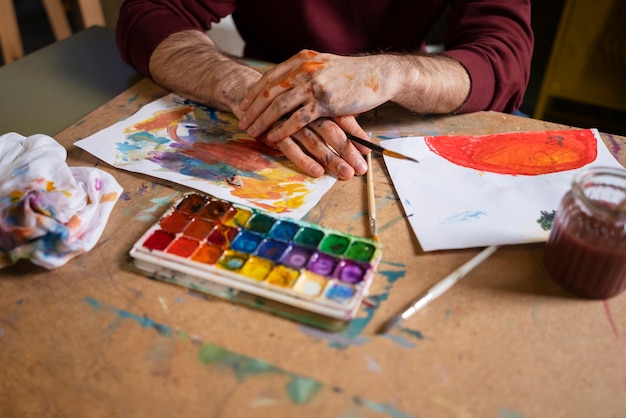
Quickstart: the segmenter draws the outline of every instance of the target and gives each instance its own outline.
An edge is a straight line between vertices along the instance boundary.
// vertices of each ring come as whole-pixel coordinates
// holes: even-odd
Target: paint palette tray
[[[129,253],[134,267],[148,276],[177,284],[328,330],[340,330],[354,318],[362,301],[366,297],[382,254],[382,247],[379,242],[341,232],[303,221],[290,219],[200,193],[188,193],[176,202],[135,244]]]

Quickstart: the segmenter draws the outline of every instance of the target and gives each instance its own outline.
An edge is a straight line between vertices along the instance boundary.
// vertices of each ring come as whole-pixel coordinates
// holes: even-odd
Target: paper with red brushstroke
[[[76,143],[81,148],[115,167],[175,182],[226,200],[243,204],[297,219],[302,217],[314,206],[336,181],[334,177],[326,175],[320,178],[313,178],[306,175],[280,153],[251,138],[237,127],[237,121],[233,115],[199,105],[174,94],[170,94],[145,106],[132,116]]]
[[[440,136],[400,138],[382,141],[383,147],[417,158],[420,164],[385,156],[385,162],[410,224],[424,251],[481,247],[485,246],[541,242],[547,240],[552,217],[562,197],[569,189],[574,175],[577,171],[593,166],[606,166],[623,168],[610,153],[596,129],[567,129],[552,131],[522,132],[469,136]]]

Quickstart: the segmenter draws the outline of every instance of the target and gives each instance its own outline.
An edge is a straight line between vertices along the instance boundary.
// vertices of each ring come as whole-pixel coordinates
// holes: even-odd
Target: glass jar
[[[544,265],[553,278],[563,287],[580,296],[596,299],[606,299],[621,293],[626,287],[626,170],[604,167],[596,167],[577,173],[573,180],[571,190],[565,194],[557,211],[546,247],[544,257]]]

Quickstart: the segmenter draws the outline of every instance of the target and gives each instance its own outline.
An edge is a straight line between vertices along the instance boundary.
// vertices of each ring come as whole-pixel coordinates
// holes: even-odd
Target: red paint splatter
[[[191,146],[182,141],[176,131],[176,126],[168,127],[168,133],[172,140],[181,144],[186,145],[178,151],[193,158],[208,164],[214,164],[225,163],[239,170],[253,172],[274,168],[276,163],[263,155],[281,155],[280,152],[270,148],[261,142],[252,139],[248,140],[229,140],[223,143],[209,143],[197,142]]]
[[[190,107],[183,107],[172,110],[168,110],[156,112],[152,118],[141,122],[134,125],[133,128],[138,131],[151,131],[161,129],[175,124],[185,115],[194,109]]]
[[[458,165],[482,171],[514,175],[538,175],[576,169],[594,161],[597,156],[597,148],[596,139],[592,131],[580,129],[576,130],[567,130],[513,133],[476,136],[448,136],[426,137],[426,143],[432,151],[451,162]]]

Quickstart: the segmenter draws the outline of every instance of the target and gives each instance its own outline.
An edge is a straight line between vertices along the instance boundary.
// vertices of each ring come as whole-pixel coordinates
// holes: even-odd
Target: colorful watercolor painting
[[[248,136],[245,132],[238,129],[235,117],[228,113],[199,105],[176,95],[170,94],[143,107],[133,116],[74,144],[115,167],[164,179],[228,200],[298,219],[308,212],[335,182],[335,178],[327,176],[315,179],[304,174],[283,155]]]
[[[551,220],[563,195],[569,190],[575,172],[590,166],[622,167],[609,152],[596,129],[570,129],[554,131],[521,132],[475,136],[439,136],[399,138],[383,141],[384,147],[417,158],[421,163],[416,163],[385,157],[385,162],[410,224],[424,251],[525,243],[545,241],[549,235]]]

